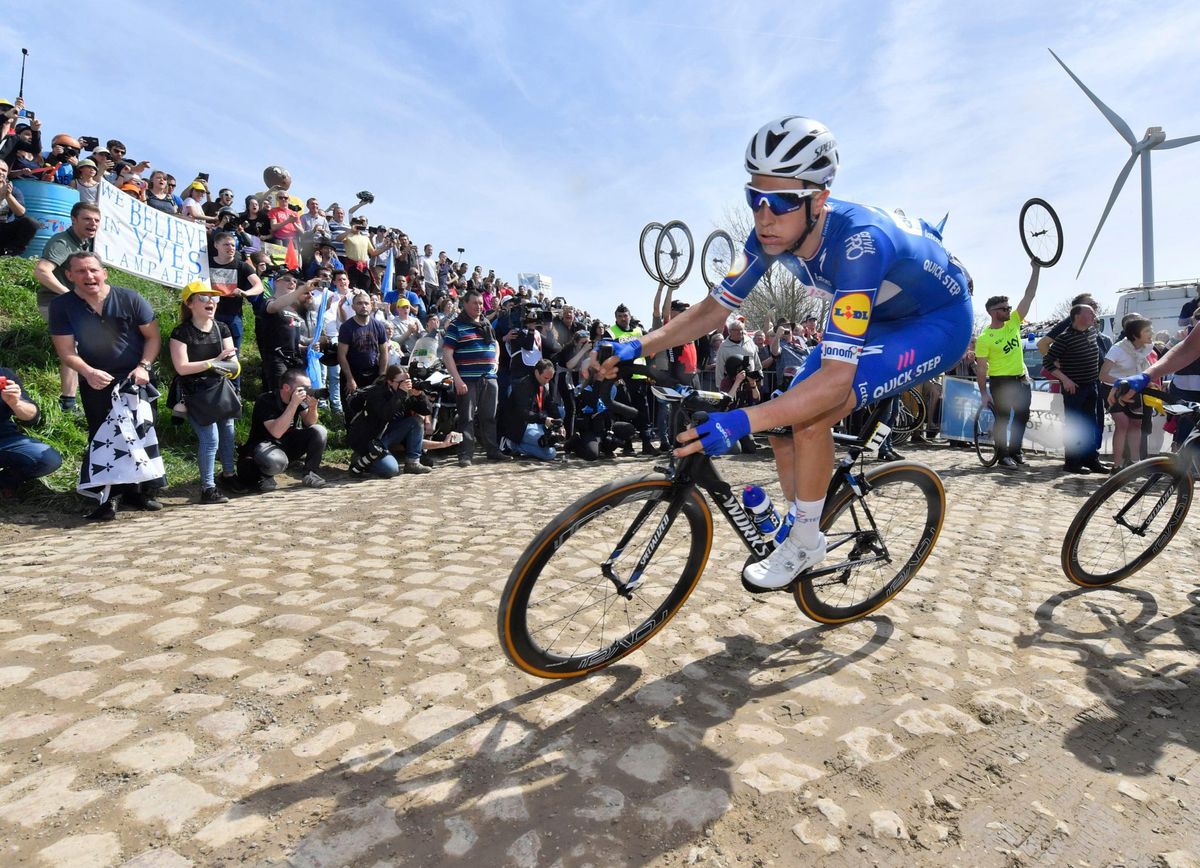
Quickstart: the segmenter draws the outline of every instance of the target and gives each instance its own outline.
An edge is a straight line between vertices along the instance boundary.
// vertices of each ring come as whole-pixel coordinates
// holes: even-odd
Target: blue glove
[[[1139,373],[1127,378],[1118,379],[1113,387],[1119,392],[1122,386],[1126,386],[1131,391],[1136,394],[1140,394],[1150,384],[1150,378],[1144,373]]]
[[[614,355],[620,362],[628,362],[636,360],[642,356],[642,346],[641,341],[637,339],[614,344]]]
[[[697,426],[696,430],[705,453],[710,456],[717,456],[728,452],[737,441],[751,433],[750,421],[745,411],[741,409],[722,413],[711,413],[705,421]]]

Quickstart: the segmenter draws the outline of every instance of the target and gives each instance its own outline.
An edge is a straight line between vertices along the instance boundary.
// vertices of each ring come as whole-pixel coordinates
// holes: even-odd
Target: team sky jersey
[[[808,287],[809,294],[831,301],[819,357],[856,364],[879,328],[876,324],[910,319],[941,308],[961,305],[968,297],[966,273],[942,246],[940,233],[925,222],[875,208],[829,198],[820,247],[812,259],[803,260],[791,253],[769,256],[762,249],[755,232],[751,231],[742,253],[725,279],[710,293],[721,305],[736,311],[766,271],[777,261]]]

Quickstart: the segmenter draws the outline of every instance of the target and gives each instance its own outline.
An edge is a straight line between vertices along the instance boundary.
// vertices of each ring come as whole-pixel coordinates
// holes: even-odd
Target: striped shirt
[[[1088,384],[1098,380],[1101,361],[1101,353],[1092,329],[1081,331],[1069,326],[1056,338],[1044,360],[1045,367],[1052,369],[1056,368],[1077,384]]]
[[[463,314],[447,325],[443,341],[443,346],[452,350],[454,361],[460,376],[464,381],[484,378],[496,378],[498,368],[498,345],[490,325],[485,322],[472,321]]]

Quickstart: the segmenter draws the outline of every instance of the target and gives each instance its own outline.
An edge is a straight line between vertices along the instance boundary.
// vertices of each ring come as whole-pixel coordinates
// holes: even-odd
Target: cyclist
[[[973,314],[967,271],[943,248],[939,231],[924,222],[872,207],[830,199],[828,190],[840,162],[835,138],[824,125],[807,117],[789,116],[768,123],[755,134],[746,149],[745,168],[751,177],[745,191],[756,224],[728,275],[706,299],[639,340],[616,345],[601,374],[615,377],[617,364],[689,341],[723,325],[730,311],[736,311],[770,266],[778,261],[807,287],[809,294],[829,301],[824,337],[782,395],[758,406],[710,415],[704,423],[682,435],[677,457],[701,451],[718,456],[750,433],[791,426],[792,437],[771,435],[781,486],[797,515],[790,534],[766,560],[746,566],[743,576],[750,585],[764,589],[782,588],[824,559],[827,545],[818,525],[834,460],[833,425],[857,406],[891,397],[947,370],[961,358],[972,334]]]

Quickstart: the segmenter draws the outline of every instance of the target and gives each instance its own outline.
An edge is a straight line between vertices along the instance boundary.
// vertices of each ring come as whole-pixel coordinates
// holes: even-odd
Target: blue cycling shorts
[[[907,318],[872,323],[858,362],[854,385],[858,408],[897,395],[950,369],[961,359],[968,347],[974,324],[974,315],[970,296],[964,293],[960,302]],[[791,382],[789,388],[811,376],[821,367],[821,350],[815,347]]]

